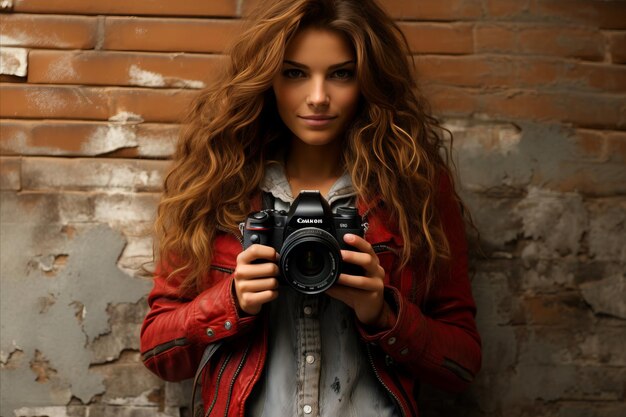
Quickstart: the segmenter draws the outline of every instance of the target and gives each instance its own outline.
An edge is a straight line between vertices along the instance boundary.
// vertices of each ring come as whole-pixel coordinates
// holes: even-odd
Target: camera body
[[[361,217],[355,207],[340,207],[334,215],[328,203],[318,191],[301,191],[291,206],[289,212],[267,209],[249,214],[243,226],[243,245],[245,250],[254,243],[273,247],[278,252],[279,260],[280,278],[298,291],[307,294],[316,294],[324,291],[336,282],[340,273],[355,275],[364,275],[361,267],[343,262],[340,249],[357,251],[355,248],[345,243],[342,236],[349,233],[364,237],[364,230]]]

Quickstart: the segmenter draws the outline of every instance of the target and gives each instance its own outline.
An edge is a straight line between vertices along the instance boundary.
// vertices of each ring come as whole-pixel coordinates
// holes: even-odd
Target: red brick
[[[517,85],[524,87],[530,87],[534,86],[541,87],[566,88],[571,90],[621,93],[626,92],[626,67],[598,63],[576,62],[572,63],[561,60],[549,59],[527,59],[519,58],[518,63],[518,70]]]
[[[512,118],[516,119],[570,123],[576,126],[599,128],[621,128],[626,126],[626,104],[619,96],[613,95],[584,93],[535,91],[520,90],[516,91],[511,90],[500,93],[485,94],[481,97],[478,112],[497,118]]]
[[[626,32],[616,32],[609,35],[609,49],[611,57],[611,62],[619,64],[626,64]]]
[[[417,1],[395,0],[386,0],[380,2],[390,15],[396,19],[405,20],[437,20],[448,21],[471,20],[476,20],[482,17],[482,9],[481,2],[476,0],[423,0]]]
[[[26,191],[44,191],[55,190],[62,191],[119,190],[140,192],[145,191],[160,191],[164,175],[170,164],[170,161],[132,160],[115,159],[53,158],[29,157],[22,160],[22,189]]]
[[[105,21],[103,49],[138,51],[205,52],[223,52],[232,40],[237,31],[241,29],[241,22],[237,20],[201,19],[168,19],[113,17],[107,17]]]
[[[559,170],[568,173],[560,178],[549,179],[551,180],[538,178],[541,185],[557,191],[569,193],[573,192],[591,197],[601,197],[626,194],[626,183],[624,179],[626,176],[626,165],[622,162],[618,163],[608,162],[598,162],[594,161],[586,162],[574,161],[570,159],[565,159],[559,163]]]
[[[622,131],[577,129],[573,139],[576,145],[577,152],[577,156],[585,160],[598,163],[611,163],[624,164],[626,161],[626,132]],[[623,165],[623,169],[626,170],[626,165]]]
[[[473,25],[468,23],[454,23],[450,24],[440,23],[408,23],[404,22],[399,24],[407,38],[411,52],[416,53],[466,54],[470,54],[474,52],[473,29]]]
[[[37,86],[21,84],[1,84],[0,89],[0,117],[7,118],[42,118],[107,120],[125,112],[136,114],[147,122],[178,122],[188,107],[191,99],[198,94],[195,90],[171,89],[101,88],[70,86]]]
[[[523,53],[570,57],[602,61],[604,58],[604,40],[602,35],[599,31],[592,29],[553,27],[538,27],[524,29],[518,34],[519,44]]]
[[[578,58],[599,61],[604,60],[604,38],[599,31],[592,29],[577,28],[548,25],[506,24],[481,24],[476,26],[474,34],[476,53],[496,53],[555,56]]]
[[[28,82],[35,83],[76,84],[163,87],[179,87],[202,88],[213,81],[224,60],[221,56],[183,54],[166,54],[142,53],[86,51],[77,52],[55,51],[31,51],[29,57]]]
[[[68,87],[48,86],[44,87],[21,84],[2,84],[0,88],[0,117],[7,118],[65,118],[88,119],[107,119],[111,116],[109,112],[109,97],[104,89],[92,89],[76,87]]]
[[[458,116],[465,117],[470,116],[475,112],[479,105],[479,95],[471,89],[452,87],[436,86],[434,85],[424,88],[424,92],[430,103],[433,112],[437,117],[446,116]]]
[[[567,22],[580,23],[604,29],[626,29],[626,6],[623,1],[600,1],[578,0],[532,0],[530,11],[534,16],[541,17],[545,19],[556,20]]]
[[[11,120],[5,119],[0,127],[0,155],[37,155],[60,156],[89,156],[106,155],[110,157],[133,157],[168,158],[173,152],[179,129],[178,125],[144,123],[136,124],[125,124],[98,122],[60,121],[37,121]]]
[[[622,164],[626,163],[626,132],[622,131],[608,131],[607,134],[607,153],[609,156],[610,160]]]
[[[484,3],[485,10],[488,16],[499,18],[507,18],[520,16],[528,12],[530,0],[486,0]]]
[[[190,102],[198,93],[193,90],[165,90],[161,91],[157,90],[137,89],[116,90],[115,106],[115,110],[111,112],[111,116],[125,111],[140,115],[147,122],[153,122],[178,123],[189,107]]]
[[[473,20],[482,17],[482,8],[479,0],[413,0],[383,0],[378,2],[393,18],[403,20],[429,20],[444,21]],[[264,0],[243,0],[243,15],[248,16],[258,5],[262,5]]]
[[[555,295],[542,294],[541,296],[525,296],[521,301],[526,319],[528,324],[562,327],[567,327],[574,323],[592,322],[594,316],[579,294],[574,292],[562,292]]]
[[[577,158],[588,161],[602,163],[607,161],[607,143],[605,131],[586,129],[577,129],[573,139],[575,145]]]
[[[419,80],[423,83],[435,83],[466,87],[491,87],[516,85],[515,76],[518,64],[515,60],[507,58],[494,56],[477,56],[473,55],[463,56],[450,56],[423,55],[415,57]]]
[[[626,91],[626,67],[622,66],[583,62],[567,62],[559,59],[528,57],[513,57],[492,55],[482,56],[471,55],[461,56],[420,55],[415,57],[419,80],[423,83],[435,83],[466,87],[482,87],[486,88],[501,87],[517,88],[566,89],[573,91],[591,91],[621,93]]]
[[[15,46],[39,48],[70,49],[91,49],[95,47],[97,36],[97,18],[93,17],[60,16],[18,14],[1,14],[0,19],[0,34],[3,46]]]
[[[511,25],[502,23],[498,24],[482,23],[475,26],[474,32],[476,53],[515,53],[519,50],[518,33]]]
[[[103,0],[15,0],[14,11],[30,13],[51,13],[96,15],[103,14],[126,15],[148,15],[171,16],[234,16],[237,12],[237,0],[184,1],[173,2],[169,1],[139,0]]]
[[[16,191],[21,189],[21,158],[17,157],[0,157],[0,190],[11,190]]]
[[[626,104],[620,96],[607,94],[579,93],[564,91],[547,91],[519,90],[508,89],[504,91],[492,92],[474,88],[453,87],[439,85],[427,87],[426,91],[435,111],[438,116],[455,116],[468,117],[477,115],[483,117],[499,120],[527,120],[556,123],[565,123],[580,127],[618,129],[626,128]]]

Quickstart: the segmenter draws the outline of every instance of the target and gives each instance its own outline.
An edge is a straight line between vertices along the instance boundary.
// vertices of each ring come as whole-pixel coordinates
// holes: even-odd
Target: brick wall
[[[422,397],[424,415],[511,416],[622,416],[626,414],[626,277],[626,1],[613,0],[383,0],[384,6],[398,19],[409,40],[422,83],[437,114],[455,134],[455,155],[465,198],[481,231],[483,256],[474,256],[473,288],[479,307],[478,321],[484,340],[484,369],[469,392],[456,396],[425,387]],[[150,224],[182,111],[199,89],[209,84],[223,59],[221,53],[239,26],[239,20],[258,0],[223,0],[176,2],[150,0],[1,0],[0,5],[0,118],[2,310],[0,416],[177,416],[186,403],[185,385],[165,384],[144,370],[139,358],[138,335],[150,281],[137,275],[138,267],[151,257]]]

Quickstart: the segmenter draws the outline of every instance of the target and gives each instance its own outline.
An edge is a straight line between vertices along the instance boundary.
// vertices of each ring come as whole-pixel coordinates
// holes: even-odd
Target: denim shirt
[[[282,417],[289,416],[312,417],[336,417],[340,416],[367,417],[396,417],[400,415],[394,403],[375,375],[364,344],[360,341],[355,325],[353,311],[343,303],[324,294],[308,295],[300,293],[287,286],[280,286],[278,298],[268,304],[270,320],[268,354],[264,373],[249,399],[246,415],[250,417]],[[275,198],[274,209],[287,211],[294,199],[281,164],[268,165],[261,189],[271,193]],[[345,173],[334,184],[326,197],[334,213],[341,206],[355,205],[355,195],[349,174]]]

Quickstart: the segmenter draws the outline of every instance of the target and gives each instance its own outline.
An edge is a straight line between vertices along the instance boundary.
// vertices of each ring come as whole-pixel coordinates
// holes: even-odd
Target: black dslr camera
[[[364,231],[361,218],[356,208],[350,207],[338,208],[337,213],[333,214],[328,203],[318,191],[301,191],[291,206],[289,212],[272,210],[264,210],[252,213],[247,218],[243,228],[244,250],[253,244],[260,244],[270,246],[276,249],[279,255],[279,266],[281,273],[281,278],[301,293],[316,294],[324,291],[334,284],[341,273],[356,275],[363,275],[362,267],[342,262],[340,250],[357,250],[343,242],[343,236],[348,233],[364,237]]]

